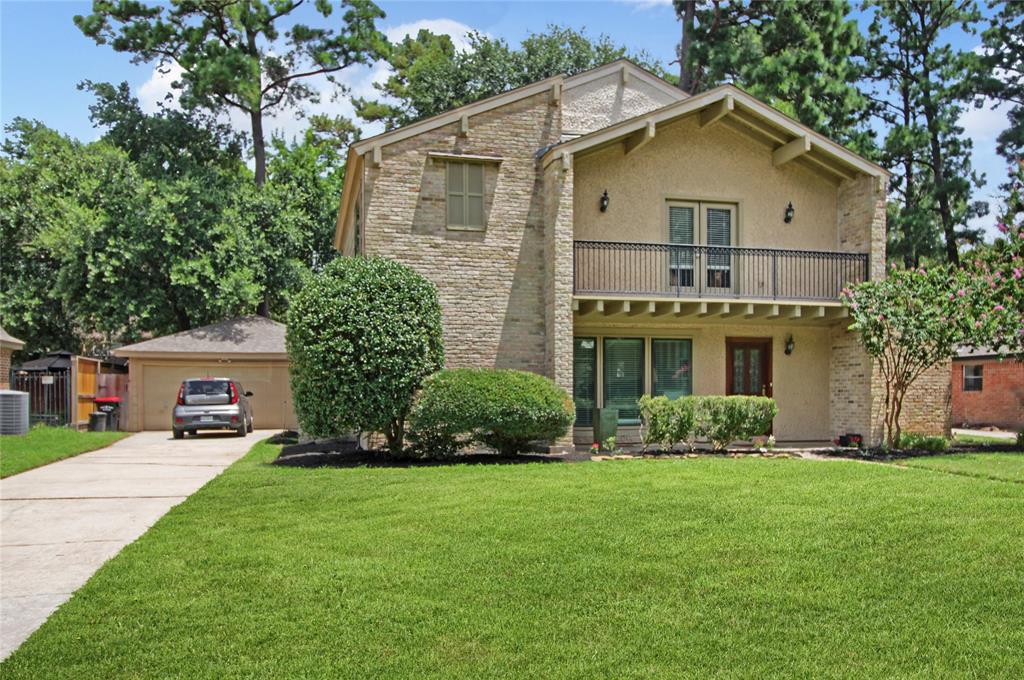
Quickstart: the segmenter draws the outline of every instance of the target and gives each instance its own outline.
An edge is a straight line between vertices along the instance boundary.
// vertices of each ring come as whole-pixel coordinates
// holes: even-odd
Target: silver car
[[[249,399],[253,394],[244,390],[239,382],[231,378],[219,377],[188,378],[181,385],[173,413],[172,426],[174,439],[182,439],[186,433],[195,435],[198,430],[225,429],[235,430],[242,437],[253,430],[253,414]]]

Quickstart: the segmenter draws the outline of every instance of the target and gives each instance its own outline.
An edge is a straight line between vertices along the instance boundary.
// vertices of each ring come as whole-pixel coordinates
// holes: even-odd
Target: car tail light
[[[232,404],[237,404],[239,400],[239,396],[234,384],[235,383],[229,382],[229,386],[230,402]]]
[[[238,422],[239,419],[238,416],[231,416],[231,421],[234,422]]]
[[[185,398],[184,393],[185,389],[185,385],[183,382],[179,389],[177,400],[177,404],[184,406],[185,404]]]
[[[174,419],[177,424],[180,424],[184,422],[184,419],[179,417]]]

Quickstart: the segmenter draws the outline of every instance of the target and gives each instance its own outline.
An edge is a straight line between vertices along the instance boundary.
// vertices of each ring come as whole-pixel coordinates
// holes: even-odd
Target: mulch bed
[[[889,461],[929,456],[933,457],[953,454],[974,453],[1013,452],[1024,453],[1024,448],[1013,442],[1008,442],[1004,444],[970,444],[966,443],[953,445],[942,451],[932,451],[921,449],[891,450],[887,449],[868,449],[842,448],[826,449],[819,452],[829,456],[860,460],[883,461]]]

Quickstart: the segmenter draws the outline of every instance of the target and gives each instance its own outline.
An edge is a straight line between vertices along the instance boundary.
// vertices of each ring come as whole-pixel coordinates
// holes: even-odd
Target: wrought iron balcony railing
[[[863,282],[869,278],[868,254],[821,251],[651,243],[595,241],[574,241],[574,291],[578,294],[613,294],[662,296],[669,297],[816,300],[837,300],[843,287]]]

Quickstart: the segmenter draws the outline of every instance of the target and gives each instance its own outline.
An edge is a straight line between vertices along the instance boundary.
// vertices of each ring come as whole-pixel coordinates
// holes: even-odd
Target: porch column
[[[570,163],[558,159],[543,169],[545,225],[545,288],[546,374],[572,396],[573,386],[573,327],[572,304],[573,281],[573,170]],[[569,433],[555,444],[554,449],[571,450],[573,446],[572,427]]]

